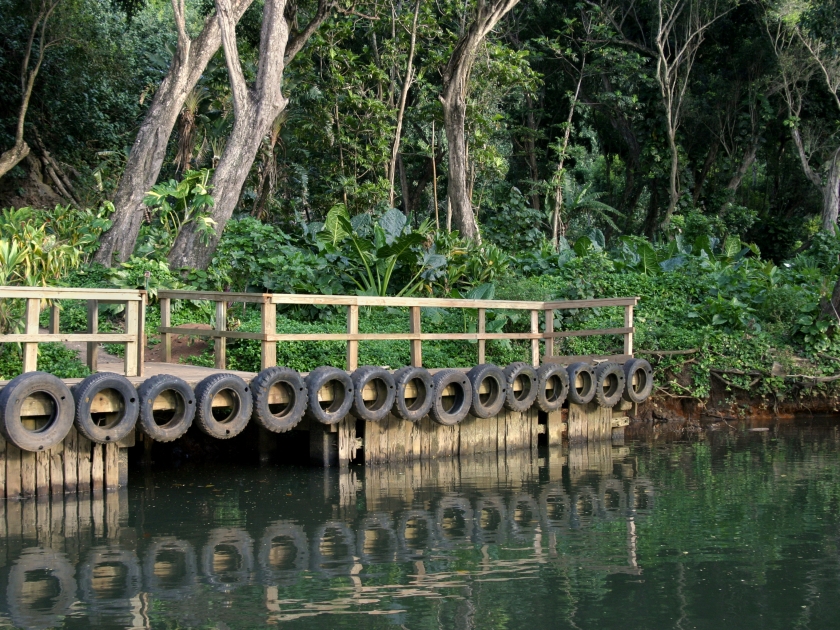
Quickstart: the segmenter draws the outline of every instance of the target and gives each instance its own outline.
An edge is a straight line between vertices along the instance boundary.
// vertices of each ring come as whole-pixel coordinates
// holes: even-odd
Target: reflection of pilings
[[[7,602],[11,618],[15,626],[26,628],[49,628],[61,625],[62,619],[68,612],[76,597],[76,582],[74,578],[74,569],[64,554],[38,547],[24,550],[9,572],[7,591]]]
[[[230,592],[251,582],[254,570],[253,541],[245,530],[238,528],[217,528],[210,532],[209,538],[202,551],[202,572],[206,580],[217,590],[224,592]]]
[[[268,526],[260,540],[258,558],[262,574],[261,578],[263,583],[267,585],[289,585],[294,583],[302,571],[307,570],[309,566],[309,545],[307,537],[301,526],[291,521],[277,521]]]
[[[171,600],[186,599],[194,594],[197,577],[197,564],[195,551],[190,543],[173,537],[160,537],[152,540],[152,544],[146,552],[144,566],[145,587],[148,592],[157,598]]]

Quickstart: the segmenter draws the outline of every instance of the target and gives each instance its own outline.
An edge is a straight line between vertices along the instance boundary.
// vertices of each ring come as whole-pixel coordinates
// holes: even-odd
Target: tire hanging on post
[[[620,364],[613,362],[606,362],[598,365],[595,370],[595,399],[601,407],[610,408],[614,407],[622,398],[625,393],[625,376],[623,368]]]
[[[595,395],[595,375],[593,369],[588,363],[582,362],[577,362],[568,366],[567,370],[569,385],[569,390],[568,399],[573,403],[580,405],[585,405],[592,401]]]
[[[438,372],[433,376],[434,388],[434,394],[431,412],[432,419],[439,424],[446,426],[453,426],[459,423],[469,414],[472,397],[472,388],[469,380],[463,371],[452,369],[446,369]],[[445,390],[451,386],[453,392],[453,396],[446,396],[452,401],[444,401]]]
[[[251,389],[254,402],[253,407],[253,418],[258,425],[271,432],[280,433],[288,431],[298,424],[306,412],[308,400],[308,392],[304,380],[297,371],[284,367],[270,367],[260,372],[251,383]],[[283,402],[271,402],[272,390],[276,391],[287,399]]]
[[[353,383],[353,397],[352,412],[355,417],[367,421],[376,422],[382,420],[388,416],[394,404],[396,393],[396,387],[394,378],[388,370],[375,366],[363,366],[356,369],[353,373],[351,379]],[[364,389],[369,385],[373,388],[375,397],[370,401],[364,400]]]
[[[557,363],[545,363],[537,370],[538,378],[536,403],[543,412],[550,413],[559,410],[567,399],[569,392],[569,377],[565,366]]]
[[[395,385],[395,399],[393,409],[393,413],[403,419],[413,422],[418,422],[430,412],[434,399],[434,379],[426,368],[409,366],[396,371],[394,375]]]
[[[179,438],[185,434],[191,426],[195,416],[196,407],[195,394],[190,386],[181,378],[170,375],[157,375],[146,380],[138,387],[138,395],[140,402],[140,406],[138,422],[142,431],[152,439],[159,442],[169,442]],[[154,405],[157,398],[167,392],[170,398],[174,398],[176,406],[171,416],[164,423],[159,423],[155,417]]]
[[[331,425],[340,422],[351,410],[354,389],[351,377],[343,370],[327,366],[323,366],[315,369],[305,378],[308,398],[307,416],[323,424]],[[324,387],[329,387],[332,395],[332,400],[320,402],[319,393]]]
[[[0,431],[7,440],[21,449],[34,452],[46,450],[59,443],[64,439],[73,425],[74,413],[73,396],[66,384],[53,375],[37,371],[22,374],[11,380],[0,393]],[[27,399],[36,394],[44,395],[52,401],[52,412],[46,425],[36,430],[31,430],[25,427],[22,420],[23,407]]]
[[[471,414],[479,418],[487,418],[497,415],[505,404],[507,395],[506,376],[502,369],[493,364],[482,364],[471,369],[467,374],[472,388],[471,407]],[[483,393],[481,392],[482,386],[487,390]]]
[[[624,398],[630,402],[639,403],[643,402],[651,395],[653,387],[653,369],[648,361],[644,359],[631,359],[625,363],[623,367],[626,381]]]
[[[197,405],[195,421],[198,426],[205,434],[218,439],[230,439],[241,433],[245,429],[252,414],[252,407],[253,403],[250,388],[243,379],[236,375],[228,373],[218,373],[207,377],[198,384],[195,391]],[[222,413],[214,413],[213,401],[222,392],[228,392],[227,396],[232,398],[232,405],[226,415]],[[224,408],[216,406],[217,411]]]
[[[73,389],[76,410],[75,415],[75,424],[78,431],[93,442],[103,444],[116,442],[126,437],[136,424],[139,412],[139,395],[134,385],[123,376],[114,373],[102,372],[89,376]],[[94,414],[91,409],[96,396],[109,389],[118,395],[122,408],[114,412]]]
[[[538,379],[536,370],[530,364],[522,362],[516,362],[507,366],[504,371],[507,389],[505,403],[505,407],[511,411],[518,412],[525,412],[532,406],[537,396],[537,383]],[[517,390],[516,384],[520,386]]]

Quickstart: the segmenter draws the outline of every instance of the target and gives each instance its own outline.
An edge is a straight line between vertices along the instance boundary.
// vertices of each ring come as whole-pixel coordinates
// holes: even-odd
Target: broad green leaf
[[[338,204],[329,211],[322,231],[318,235],[318,240],[336,246],[351,235],[352,229],[348,229],[349,223],[349,217],[346,209],[343,204]]]
[[[384,232],[386,239],[388,245],[392,244],[402,233],[406,224],[407,219],[403,213],[396,209],[392,208],[383,214],[377,222]]]

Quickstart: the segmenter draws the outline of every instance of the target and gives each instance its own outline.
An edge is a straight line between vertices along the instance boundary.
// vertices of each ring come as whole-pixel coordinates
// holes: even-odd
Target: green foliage
[[[38,369],[51,373],[60,378],[83,378],[91,374],[89,370],[79,359],[78,351],[68,349],[63,344],[55,343],[44,343],[38,345]],[[3,344],[0,348],[0,379],[9,380],[22,373],[22,353],[19,345],[11,344]]]

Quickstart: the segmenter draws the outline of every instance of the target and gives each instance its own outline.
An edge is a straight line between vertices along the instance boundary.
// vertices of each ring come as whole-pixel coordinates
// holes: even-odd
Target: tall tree
[[[41,0],[32,4],[33,8],[37,8],[34,15],[25,51],[20,74],[21,90],[21,103],[18,113],[14,145],[9,149],[0,155],[0,178],[13,168],[29,154],[30,148],[24,138],[24,125],[34,85],[48,49],[56,44],[58,40],[50,37],[48,28],[49,22],[61,0]]]
[[[177,34],[177,46],[168,72],[157,90],[136,136],[113,200],[115,211],[112,217],[112,227],[103,236],[94,261],[110,267],[115,255],[119,262],[128,259],[133,252],[144,216],[143,198],[156,182],[165,158],[169,139],[187,98],[193,91],[208,63],[221,45],[221,31],[215,14],[208,16],[199,35],[194,39],[187,33],[185,0],[171,0]],[[254,0],[233,0],[232,13],[237,22]]]
[[[443,89],[440,98],[443,106],[445,130],[449,149],[448,198],[452,218],[461,235],[470,239],[481,240],[467,182],[467,150],[465,134],[466,112],[466,102],[470,76],[478,50],[485,38],[511,9],[518,4],[519,0],[477,0],[472,21],[459,37],[443,73]]]
[[[178,235],[169,256],[170,266],[177,268],[207,268],[225,227],[237,205],[243,186],[263,140],[280,114],[285,110],[288,100],[282,93],[282,81],[285,67],[312,34],[329,15],[334,4],[333,0],[319,0],[316,14],[304,30],[291,40],[290,34],[295,17],[295,5],[285,0],[266,0],[264,5],[258,64],[255,83],[249,88],[240,62],[235,30],[238,17],[230,0],[216,0],[216,17],[219,24],[231,88],[235,121],[224,150],[211,182],[212,193],[215,202],[210,214],[216,225],[215,234],[205,241],[205,235],[195,222],[187,223]]]

